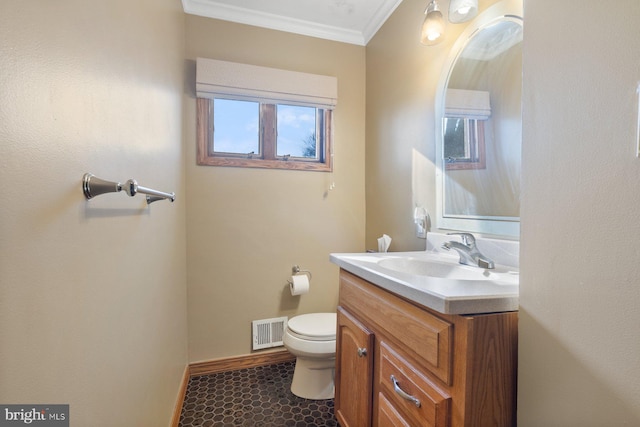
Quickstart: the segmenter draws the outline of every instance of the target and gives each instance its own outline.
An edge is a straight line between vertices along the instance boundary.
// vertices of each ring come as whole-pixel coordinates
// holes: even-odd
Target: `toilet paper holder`
[[[308,276],[309,281],[311,281],[312,277],[312,275],[310,271],[306,270],[302,270],[298,265],[294,265],[292,268],[292,275],[298,275],[303,274]],[[287,281],[290,285],[292,284],[291,280],[288,279]]]

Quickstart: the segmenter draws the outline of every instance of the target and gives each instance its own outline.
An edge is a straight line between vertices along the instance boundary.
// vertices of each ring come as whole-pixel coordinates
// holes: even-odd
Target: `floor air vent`
[[[279,318],[265,319],[252,321],[253,341],[253,350],[257,350],[267,348],[281,346],[283,345],[283,340],[284,332],[288,318],[286,317],[281,317]]]

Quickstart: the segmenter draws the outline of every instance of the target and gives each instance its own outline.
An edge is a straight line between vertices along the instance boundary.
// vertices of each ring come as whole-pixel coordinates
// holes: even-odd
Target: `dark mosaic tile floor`
[[[180,427],[204,426],[213,427],[241,426],[246,427],[333,427],[338,426],[334,416],[333,399],[323,400],[310,400],[299,398],[291,393],[290,386],[295,365],[293,361],[279,364],[200,376],[190,378],[180,419]]]

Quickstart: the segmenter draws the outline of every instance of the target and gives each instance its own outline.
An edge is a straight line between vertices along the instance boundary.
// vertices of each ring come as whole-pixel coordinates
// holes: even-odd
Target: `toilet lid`
[[[299,335],[317,339],[323,339],[330,340],[335,339],[336,333],[336,313],[312,313],[297,316],[289,319],[287,326],[290,330]]]

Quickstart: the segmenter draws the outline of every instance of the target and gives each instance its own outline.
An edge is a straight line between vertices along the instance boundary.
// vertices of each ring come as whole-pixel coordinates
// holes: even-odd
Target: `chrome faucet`
[[[462,243],[455,241],[450,241],[443,244],[441,248],[448,250],[453,249],[458,252],[460,258],[459,262],[462,264],[480,267],[480,268],[491,269],[495,268],[494,262],[490,259],[486,257],[477,249],[475,237],[469,233],[455,233],[447,233],[450,235],[457,235],[461,236]]]

